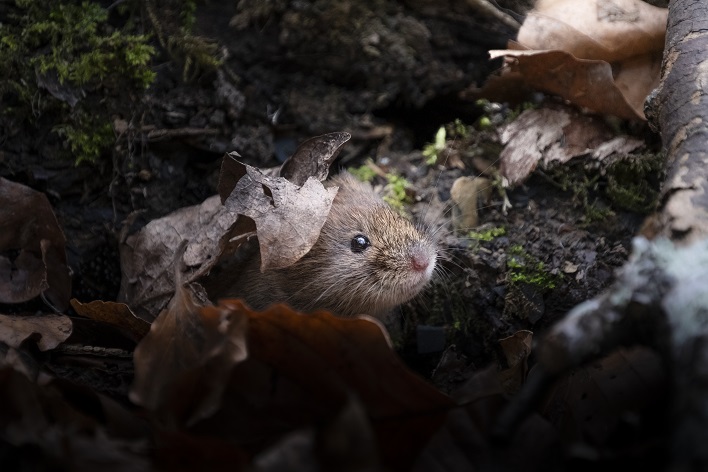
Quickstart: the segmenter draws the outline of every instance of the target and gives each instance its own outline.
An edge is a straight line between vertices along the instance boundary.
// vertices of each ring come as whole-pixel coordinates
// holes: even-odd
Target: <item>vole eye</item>
[[[360,253],[362,252],[371,245],[369,239],[365,236],[360,234],[353,237],[351,241],[351,248],[352,252],[356,253]]]

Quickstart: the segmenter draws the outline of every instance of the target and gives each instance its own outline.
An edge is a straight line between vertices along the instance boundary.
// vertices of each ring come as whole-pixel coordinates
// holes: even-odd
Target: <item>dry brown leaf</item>
[[[0,317],[0,340],[13,348],[19,348],[22,343],[28,339],[36,336],[37,345],[40,351],[45,351],[53,349],[57,346],[65,341],[71,335],[72,329],[72,322],[67,316],[55,314],[31,315],[6,315],[2,314]]]
[[[580,113],[568,107],[549,107],[525,111],[515,120],[502,129],[500,139],[505,146],[500,155],[500,173],[506,178],[508,185],[513,186],[523,182],[539,164],[545,167],[552,163],[564,163],[572,158],[588,154],[599,161],[613,155],[623,156],[644,146],[641,140],[627,136],[615,136],[612,130],[604,123],[594,118]]]
[[[239,314],[229,314],[224,310],[216,309],[200,312],[189,290],[179,288],[168,306],[153,323],[149,332],[134,350],[135,378],[130,394],[131,401],[152,411],[164,425],[172,428],[187,425],[210,415],[219,408],[224,387],[232,365],[246,358],[247,352],[245,342],[246,318]]]
[[[337,192],[336,188],[325,188],[319,180],[310,178],[300,187],[281,177],[268,177],[254,167],[246,166],[246,174],[238,183],[223,205],[232,212],[247,216],[255,221],[261,254],[261,270],[286,267],[294,263],[307,253],[318,239],[320,231],[326,220],[333,200]]]
[[[241,471],[260,472],[260,469],[255,469],[249,466],[251,458],[248,453],[235,445],[220,438],[192,435],[177,431],[171,431],[159,430],[156,435],[156,443],[153,454],[154,460],[154,470],[177,472],[211,471],[237,472]]]
[[[384,328],[372,318],[340,318],[325,312],[300,314],[283,305],[276,305],[263,312],[251,312],[239,301],[224,301],[219,307],[203,308],[203,313],[219,313],[223,310],[248,316],[248,358],[234,367],[222,408],[217,415],[195,426],[195,431],[217,433],[233,438],[242,444],[255,445],[278,438],[289,431],[331,419],[341,412],[351,395],[356,395],[370,417],[384,463],[398,470],[411,462],[415,453],[439,426],[447,409],[453,405],[451,400],[407,369],[391,349]]]
[[[125,331],[132,339],[137,341],[143,338],[147,334],[150,329],[150,323],[138,317],[132,312],[128,306],[122,303],[112,302],[95,301],[84,304],[75,299],[71,299],[71,305],[78,314],[96,321],[101,321],[118,327]]]
[[[525,86],[560,96],[574,104],[599,113],[609,114],[627,119],[645,119],[643,109],[644,100],[650,91],[658,85],[661,59],[661,53],[638,57],[628,60],[621,66],[612,67],[609,63],[597,60],[579,59],[563,51],[534,51],[490,51],[491,58],[505,56],[514,60],[509,65],[509,70],[515,78],[522,77]]]
[[[644,119],[643,104],[646,97],[658,84],[668,10],[651,6],[639,0],[618,0],[610,3],[597,0],[549,0],[539,2],[535,10],[529,13],[518,35],[518,44],[511,43],[509,49],[501,51],[490,51],[491,58],[507,56],[506,69],[488,88],[499,94],[507,75],[511,87],[519,88],[519,79],[523,80],[524,86],[558,95],[575,104],[597,112],[629,119]]]
[[[561,436],[567,441],[587,441],[594,445],[604,445],[618,431],[617,427],[627,412],[637,413],[648,406],[660,402],[665,391],[665,375],[660,358],[653,352],[646,348],[620,349],[604,358],[563,377],[548,394],[542,408],[542,414],[552,422]]]
[[[30,300],[41,294],[48,303],[58,312],[67,309],[71,291],[71,279],[67,264],[65,248],[65,239],[48,200],[44,194],[33,190],[23,185],[0,178],[0,303],[18,303]]]
[[[532,348],[533,332],[525,330],[521,330],[508,337],[500,340],[499,342],[506,359],[507,365],[507,369],[499,373],[499,377],[500,383],[506,394],[516,394],[525,381],[528,370],[528,366],[527,362]]]
[[[162,218],[153,220],[137,233],[127,238],[120,248],[122,276],[118,301],[126,303],[140,317],[147,320],[153,320],[170,300],[175,290],[175,265],[180,268],[181,279],[188,284],[205,274],[215,265],[228,242],[235,233],[240,231],[249,232],[249,228],[239,225],[240,219],[221,204],[218,196],[214,196],[195,206],[180,209]],[[183,252],[177,250],[187,242]]]
[[[342,147],[352,136],[347,132],[335,132],[311,138],[299,145],[295,153],[282,164],[279,175],[299,186],[303,186],[310,177],[322,181],[326,179],[331,165],[338,155]]]

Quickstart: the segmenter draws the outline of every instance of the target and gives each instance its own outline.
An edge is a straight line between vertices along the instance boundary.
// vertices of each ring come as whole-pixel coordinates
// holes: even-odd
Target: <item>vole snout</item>
[[[412,271],[423,273],[427,273],[429,268],[430,268],[432,272],[432,267],[435,263],[435,258],[429,248],[425,248],[422,244],[417,244],[411,249],[410,256],[410,263]]]

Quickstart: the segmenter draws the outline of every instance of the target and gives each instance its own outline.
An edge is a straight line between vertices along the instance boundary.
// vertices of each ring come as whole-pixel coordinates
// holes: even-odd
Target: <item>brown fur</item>
[[[416,229],[414,225],[385,204],[369,185],[362,183],[346,172],[332,179],[331,185],[340,186],[318,240],[309,252],[295,264],[286,268],[260,272],[260,258],[257,253],[246,265],[245,269],[223,295],[243,297],[253,308],[262,308],[274,302],[283,301],[300,310],[326,309],[341,315],[352,315],[364,313],[376,316],[384,315],[396,306],[414,297],[429,280],[437,255],[436,246],[429,235]],[[430,261],[430,270],[424,273],[414,271],[410,266],[411,250]],[[366,235],[372,245],[360,253],[352,252],[351,240],[358,234]]]

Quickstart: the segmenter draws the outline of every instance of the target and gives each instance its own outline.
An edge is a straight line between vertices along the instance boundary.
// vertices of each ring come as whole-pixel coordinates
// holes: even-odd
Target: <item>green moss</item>
[[[359,167],[351,167],[346,170],[353,175],[359,180],[363,182],[371,182],[376,175],[375,171],[369,165],[365,164]],[[371,162],[370,158],[367,162]]]
[[[479,241],[487,242],[491,241],[496,238],[502,236],[506,234],[506,229],[503,227],[493,227],[487,230],[479,232],[472,231],[468,233],[468,238]]]
[[[64,139],[76,162],[95,160],[114,140],[110,124],[109,107],[105,101],[107,97],[123,97],[121,107],[129,107],[131,91],[139,94],[153,83],[156,75],[149,66],[156,51],[147,34],[138,34],[138,26],[126,19],[123,27],[114,26],[117,21],[108,22],[108,11],[97,3],[89,1],[78,2],[62,1],[48,3],[38,0],[16,0],[9,7],[8,17],[0,25],[0,106],[7,117],[16,123],[25,122],[37,128],[43,123]]]
[[[76,125],[64,124],[56,126],[53,131],[65,139],[75,159],[77,165],[84,161],[93,162],[115,141],[112,127],[110,123],[97,124],[88,122],[85,120],[79,120]]]
[[[64,3],[54,4],[48,11],[37,2],[29,1],[25,15],[20,22],[20,30],[3,35],[4,42],[12,43],[14,52],[24,51],[29,57],[16,57],[15,60],[27,60],[28,65],[35,68],[42,74],[56,73],[60,83],[69,83],[80,86],[92,83],[104,83],[110,77],[127,77],[137,82],[144,88],[151,84],[156,74],[147,67],[156,50],[147,44],[148,36],[130,34],[120,31],[111,31],[107,24],[108,12],[98,4],[85,1],[79,5]]]
[[[606,194],[613,204],[620,208],[639,213],[650,213],[656,206],[659,194],[659,181],[663,180],[663,173],[665,156],[661,153],[632,156],[619,161],[610,166],[607,172],[607,185]]]
[[[464,139],[468,137],[470,132],[470,128],[466,125],[459,119],[455,119],[453,123],[447,126],[452,128],[452,133],[450,133],[452,137]]]
[[[435,165],[438,160],[439,154],[443,152],[445,148],[446,140],[446,130],[444,126],[441,126],[438,130],[436,134],[433,142],[425,145],[422,151],[423,154],[426,158],[426,164],[431,165]]]
[[[582,165],[574,165],[567,163],[554,169],[549,172],[550,181],[563,191],[570,191],[573,195],[572,199],[575,204],[583,208],[585,215],[585,219],[586,223],[603,221],[616,215],[614,212],[592,195],[597,195],[601,177],[600,173],[595,169],[587,169]]]
[[[525,251],[521,245],[514,245],[509,248],[507,252],[508,256],[507,262],[508,274],[510,283],[515,284],[526,284],[533,285],[542,290],[549,290],[555,288],[558,281],[558,276],[551,274],[546,268],[544,263],[536,259]]]
[[[479,119],[479,128],[482,130],[489,129],[492,125],[491,119],[488,117],[484,116]]]
[[[145,2],[145,7],[149,18],[160,43],[168,52],[173,59],[180,61],[183,65],[182,77],[184,81],[193,81],[203,70],[213,70],[221,65],[222,61],[217,55],[219,51],[219,44],[207,38],[193,34],[193,27],[196,21],[196,0],[163,0],[159,5],[159,10],[155,2]]]
[[[406,189],[409,185],[408,181],[403,177],[393,173],[391,173],[386,175],[388,183],[386,187],[386,193],[383,198],[383,200],[400,213],[405,213],[405,204],[410,203],[410,199],[406,191]]]

